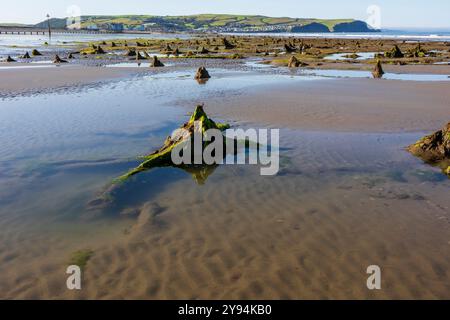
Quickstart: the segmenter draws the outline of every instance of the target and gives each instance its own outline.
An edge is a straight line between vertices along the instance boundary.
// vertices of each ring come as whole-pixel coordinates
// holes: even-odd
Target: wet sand
[[[432,131],[446,124],[450,115],[450,95],[449,84],[444,82],[432,83],[405,81],[364,79],[330,79],[297,83],[254,87],[248,90],[243,94],[227,98],[213,99],[208,102],[208,110],[222,117],[251,122],[260,122],[273,127],[288,127],[312,130],[324,130],[374,132]]]
[[[384,64],[383,68],[385,72],[397,73],[410,74],[427,74],[450,75],[450,65],[427,65],[423,64],[419,65],[404,65]],[[324,63],[319,66],[315,66],[315,68],[320,69],[326,69],[349,70],[362,70],[373,71],[373,65],[367,65],[356,63],[345,63],[337,62],[335,63]]]
[[[449,180],[407,153],[404,148],[426,132],[436,130],[448,122],[450,101],[449,84],[365,79],[325,79],[253,85],[241,90],[227,88],[210,94],[179,98],[176,92],[187,81],[194,83],[190,77],[170,83],[173,97],[150,82],[128,82],[120,88],[114,87],[110,114],[122,119],[139,111],[138,118],[151,119],[155,115],[144,111],[154,108],[162,112],[167,105],[184,107],[190,112],[196,103],[206,102],[206,110],[212,118],[230,121],[236,126],[268,126],[282,128],[281,172],[275,177],[261,177],[255,167],[220,166],[203,186],[196,184],[190,176],[172,169],[159,169],[142,175],[126,190],[122,206],[109,213],[87,211],[85,204],[109,182],[135,164],[119,158],[117,168],[106,161],[86,161],[94,156],[79,145],[78,160],[32,173],[20,168],[0,174],[3,184],[0,194],[7,194],[0,203],[0,297],[11,299],[209,299],[448,299],[450,295],[450,215]],[[0,70],[11,77],[10,89],[5,91],[50,88],[90,82],[95,89],[103,80],[129,78],[136,70],[71,66],[45,69]],[[157,146],[165,137],[135,131],[131,121],[124,125],[94,113],[87,121],[102,119],[101,123],[112,125],[90,134],[111,134],[121,144],[145,143],[142,153],[147,152],[148,145]],[[82,292],[72,292],[65,289],[65,268],[73,251],[89,248],[94,252],[85,269]],[[366,285],[366,268],[374,263],[382,267],[382,291],[368,291]],[[55,103],[65,120],[63,127],[76,118],[70,132],[86,130],[76,117],[81,107],[63,110]],[[130,105],[128,97],[137,92],[142,99]],[[18,180],[22,190],[16,194],[8,194]],[[42,100],[26,100],[27,107],[37,107]],[[60,127],[60,122],[53,118],[44,125]],[[214,82],[213,78],[203,88],[206,92]],[[68,222],[63,220],[69,210],[72,215]],[[172,99],[157,102],[158,95]],[[31,73],[34,83],[25,82]],[[67,101],[74,103],[67,89]]]
[[[62,66],[21,63],[16,64],[0,63],[0,77],[3,79],[8,79],[8,81],[2,81],[0,88],[0,95],[6,96],[29,92],[37,92],[48,89],[52,89],[64,87],[68,89],[78,85],[84,85],[95,84],[103,81],[114,80],[129,77],[141,71],[136,68],[112,68],[94,67],[75,65],[62,65]]]
[[[207,101],[196,100],[195,103],[207,103],[208,112],[220,117],[237,121],[256,122],[272,126],[296,128],[306,130],[322,130],[372,132],[399,132],[436,130],[444,125],[448,119],[450,100],[449,82],[399,81],[395,80],[355,78],[318,78],[313,81],[271,82],[267,85],[261,84],[247,87],[243,90],[232,90],[232,94],[208,97]],[[2,81],[0,88],[0,96],[7,97],[20,95],[27,92],[44,93],[52,89],[61,88],[70,93],[77,86],[89,85],[94,87],[108,80],[132,80],[135,75],[152,75],[156,72],[167,73],[187,69],[183,67],[168,67],[157,70],[149,68],[125,67],[115,68],[95,67],[78,65],[48,66],[33,68],[20,68],[31,65],[24,63],[12,64],[0,63],[0,75],[9,81]],[[418,66],[385,66],[386,72],[400,72],[404,74],[450,74],[450,67],[417,65]],[[269,70],[261,69],[265,75],[282,73],[296,77],[301,74],[302,70],[291,70],[284,68],[274,68]],[[177,105],[191,108],[192,101],[180,100]],[[347,64],[329,64],[322,68],[334,67],[337,71]],[[233,82],[233,75],[228,75],[229,80]],[[188,74],[193,71],[189,69],[183,72]]]
[[[240,167],[220,167],[210,178],[206,186],[198,186],[188,177],[150,191],[157,179],[173,177],[174,173],[163,169],[151,172],[146,176],[148,192],[143,202],[130,205],[114,224],[90,219],[76,232],[50,225],[38,234],[12,233],[19,222],[10,217],[9,222],[2,218],[2,224],[12,230],[3,233],[0,249],[2,298],[130,299],[441,299],[449,297],[450,200],[447,196],[449,185],[446,181],[438,183],[420,176],[416,162],[398,149],[407,139],[395,136],[369,136],[362,134],[325,133],[318,136],[314,133],[290,131],[283,134],[283,147],[288,148],[289,163],[285,161],[279,177],[259,178],[256,168],[250,170]],[[72,251],[90,248],[95,253],[86,266],[83,291],[71,292],[65,289],[65,267]],[[381,291],[367,291],[365,269],[372,264],[381,265],[383,274]],[[72,190],[84,184],[82,178],[74,176],[71,181]],[[399,165],[408,167],[399,177],[389,171]],[[382,139],[393,140],[387,146]],[[352,149],[360,146],[360,154]]]

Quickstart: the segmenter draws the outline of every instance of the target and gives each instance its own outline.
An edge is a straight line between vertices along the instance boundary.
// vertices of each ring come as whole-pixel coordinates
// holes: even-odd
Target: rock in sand
[[[420,158],[427,163],[438,166],[442,169],[444,173],[450,177],[450,121],[443,129],[436,132],[421,139],[414,144],[409,146],[407,150],[414,155]]]
[[[60,56],[56,54],[54,59],[53,62],[54,63],[66,63],[69,61],[64,60],[59,57]]]
[[[159,60],[157,56],[155,56],[154,55],[153,60],[151,64],[151,67],[164,67],[164,64]]]
[[[222,42],[225,47],[225,49],[229,50],[230,49],[234,49],[236,46],[232,44],[225,38],[224,39],[223,37]]]
[[[376,65],[372,73],[373,77],[376,78],[382,78],[384,74],[384,73],[380,59],[379,61],[378,59]]]
[[[297,49],[296,50],[295,46],[293,46],[290,44],[285,44],[284,46],[286,53],[291,53],[296,51]]]
[[[302,62],[295,57],[296,56],[291,56],[291,57],[288,63],[288,67],[291,68],[296,68],[300,67],[307,66],[307,64]]]
[[[194,79],[199,80],[203,80],[211,78],[207,69],[203,66],[199,68],[196,73]]]
[[[32,51],[32,55],[35,56],[41,56],[42,55],[37,49],[33,49]]]
[[[204,47],[202,47],[199,51],[198,53],[201,54],[208,54],[210,51]]]
[[[385,56],[388,58],[403,58],[404,56],[404,55],[398,46],[399,45],[395,45],[391,50],[385,53]]]
[[[443,129],[436,132],[421,139],[414,144],[408,147],[408,151],[409,151],[416,156],[421,158],[427,162],[438,162],[446,160],[450,160],[450,121]]]

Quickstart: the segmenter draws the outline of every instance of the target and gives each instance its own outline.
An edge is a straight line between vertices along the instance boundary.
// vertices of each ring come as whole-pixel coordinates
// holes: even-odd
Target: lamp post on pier
[[[50,19],[50,15],[48,14],[46,15],[47,19],[48,30],[49,40],[49,44],[51,40],[51,32]]]

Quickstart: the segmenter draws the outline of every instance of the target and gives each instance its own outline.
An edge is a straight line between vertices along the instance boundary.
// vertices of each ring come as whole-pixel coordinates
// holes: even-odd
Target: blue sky
[[[375,4],[381,8],[381,27],[386,28],[392,27],[401,28],[410,27],[423,28],[450,28],[450,1],[446,0],[347,0],[255,0],[166,0],[162,1],[142,0],[38,0],[30,0],[10,1],[4,0],[0,13],[0,22],[11,22],[34,23],[41,21],[47,13],[54,17],[67,17],[67,8],[75,4],[81,9],[81,13],[85,15],[92,14],[143,14],[166,15],[180,15],[202,13],[258,14],[270,16],[306,17],[323,18],[354,18],[364,20],[368,19],[366,11],[369,6]]]

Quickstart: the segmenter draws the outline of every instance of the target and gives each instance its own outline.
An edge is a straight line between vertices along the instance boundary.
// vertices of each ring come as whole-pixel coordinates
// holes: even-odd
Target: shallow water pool
[[[450,181],[437,169],[424,164],[407,153],[403,148],[425,134],[421,132],[400,134],[316,132],[280,128],[280,170],[276,176],[263,177],[255,165],[223,165],[200,172],[189,172],[174,168],[161,168],[145,172],[120,185],[109,207],[93,210],[88,204],[104,192],[116,178],[139,164],[137,156],[147,154],[161,146],[165,138],[188,118],[195,105],[222,96],[243,95],[250,86],[320,80],[313,76],[267,75],[210,69],[213,78],[202,86],[192,79],[195,69],[151,74],[142,77],[78,90],[0,100],[0,285],[2,298],[141,298],[145,299],[294,298],[448,298],[449,236],[446,213],[450,205],[448,194]],[[92,250],[93,254],[86,267],[82,291],[74,293],[65,289],[65,270],[72,254],[79,250]],[[375,263],[384,267],[385,290],[377,293],[365,290],[367,266]],[[250,125],[211,115],[214,120],[231,122],[235,127],[246,128]],[[418,281],[423,290],[416,291]]]

